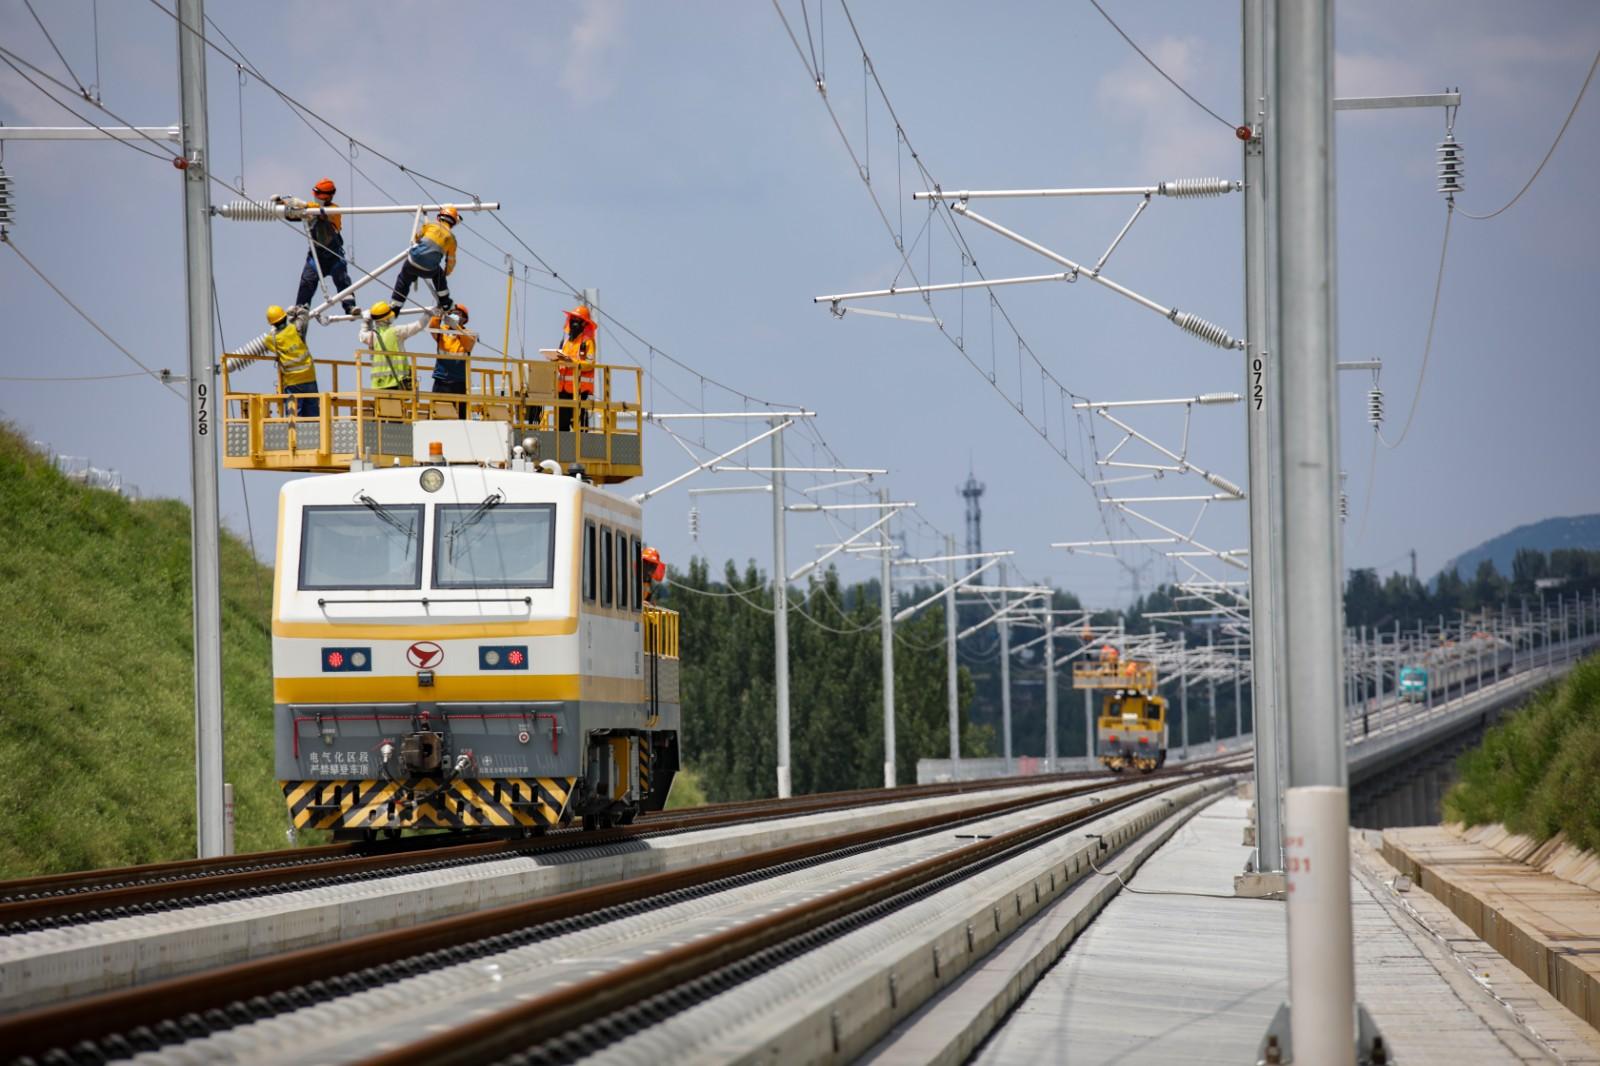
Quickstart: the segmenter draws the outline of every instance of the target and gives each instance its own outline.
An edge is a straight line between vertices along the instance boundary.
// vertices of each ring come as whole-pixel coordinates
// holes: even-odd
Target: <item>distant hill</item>
[[[1551,518],[1519,527],[1484,542],[1449,561],[1441,568],[1441,572],[1453,569],[1464,579],[1471,580],[1483,558],[1491,559],[1502,576],[1510,576],[1514,554],[1521,548],[1532,548],[1546,553],[1558,549],[1579,549],[1600,550],[1600,514]]]
[[[67,478],[6,425],[0,425],[0,679],[0,722],[9,755],[0,788],[7,829],[0,836],[0,878],[192,857],[195,835],[189,511],[175,500],[135,500]],[[226,778],[236,785],[237,851],[284,846],[286,815],[273,775],[270,627],[271,569],[256,562],[240,540],[225,532],[222,542]]]

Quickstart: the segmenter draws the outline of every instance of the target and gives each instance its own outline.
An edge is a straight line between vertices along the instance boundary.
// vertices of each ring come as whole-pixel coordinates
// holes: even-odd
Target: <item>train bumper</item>
[[[290,823],[298,830],[545,828],[559,825],[567,814],[575,779],[571,777],[510,778],[457,778],[442,786],[438,779],[422,777],[401,782],[382,780],[313,780],[280,782],[287,802]]]

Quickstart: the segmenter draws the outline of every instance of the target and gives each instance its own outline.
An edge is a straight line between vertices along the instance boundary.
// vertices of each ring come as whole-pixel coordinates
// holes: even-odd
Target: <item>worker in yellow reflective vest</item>
[[[453,205],[445,205],[438,213],[435,220],[423,224],[414,234],[414,242],[398,275],[390,300],[396,310],[402,309],[417,278],[426,279],[435,291],[438,306],[442,312],[448,312],[453,305],[448,286],[447,276],[452,273],[456,262],[457,246],[453,230],[460,219],[459,211]]]
[[[298,417],[317,417],[320,412],[315,365],[301,333],[308,319],[305,308],[297,306],[292,314],[279,305],[267,308],[266,317],[270,328],[264,346],[276,356],[280,392],[294,397],[294,414]]]
[[[362,316],[366,326],[359,333],[360,343],[373,353],[372,388],[390,390],[411,390],[414,386],[413,371],[409,353],[405,349],[404,341],[426,328],[426,322],[420,318],[410,324],[398,325],[396,308],[384,301],[378,301]]]

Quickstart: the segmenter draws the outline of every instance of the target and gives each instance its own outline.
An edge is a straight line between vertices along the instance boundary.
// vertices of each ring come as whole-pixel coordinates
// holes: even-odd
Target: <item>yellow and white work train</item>
[[[676,614],[642,603],[640,507],[577,477],[509,455],[499,462],[446,462],[312,476],[286,484],[280,498],[273,632],[276,769],[295,829],[331,829],[342,839],[414,828],[484,829],[526,834],[579,819],[587,827],[628,823],[642,810],[661,809],[678,766],[679,684]],[[471,455],[470,440],[485,423],[416,424],[418,442],[434,432],[449,438],[444,452]]]

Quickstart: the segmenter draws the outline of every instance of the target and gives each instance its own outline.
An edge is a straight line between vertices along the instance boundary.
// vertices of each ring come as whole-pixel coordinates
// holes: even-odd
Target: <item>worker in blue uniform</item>
[[[308,251],[295,301],[297,305],[308,306],[318,287],[319,276],[330,278],[341,292],[351,287],[351,283],[342,235],[342,215],[324,209],[338,206],[332,200],[337,188],[332,179],[324,177],[313,188],[314,203],[277,197],[273,200],[288,204],[287,218],[296,221],[309,220],[312,248]],[[346,314],[356,314],[358,305],[352,294],[346,294],[341,303]]]

